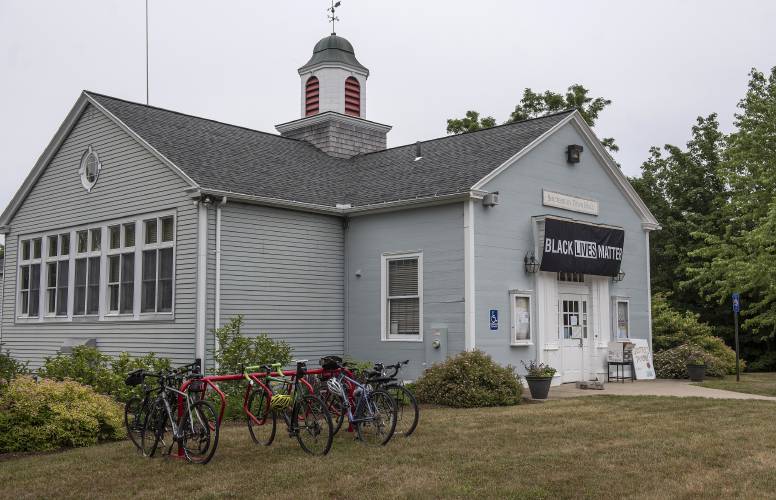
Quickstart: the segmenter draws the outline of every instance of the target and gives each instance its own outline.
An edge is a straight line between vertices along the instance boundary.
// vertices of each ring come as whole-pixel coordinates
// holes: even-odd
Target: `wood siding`
[[[243,334],[252,335],[266,333],[274,339],[284,340],[292,344],[294,358],[305,358],[315,365],[323,354],[343,354],[344,322],[343,276],[344,250],[342,218],[243,204],[229,203],[222,209],[221,272],[221,324],[238,314],[243,314],[245,318]]]
[[[8,349],[15,358],[30,362],[30,367],[37,367],[45,357],[55,355],[66,338],[96,338],[98,348],[103,352],[114,355],[124,351],[137,355],[154,352],[169,356],[176,362],[189,362],[194,354],[196,274],[196,207],[184,192],[187,184],[99,111],[89,105],[11,222],[11,230],[6,239],[6,274],[4,282],[2,325],[2,349]],[[46,321],[30,323],[16,321],[17,252],[19,237],[31,233],[70,228],[78,225],[98,223],[163,210],[175,210],[177,217],[174,321],[131,321],[115,322],[91,320],[60,322]],[[103,166],[98,181],[90,194],[82,187],[78,171],[81,156],[90,144],[98,153]]]

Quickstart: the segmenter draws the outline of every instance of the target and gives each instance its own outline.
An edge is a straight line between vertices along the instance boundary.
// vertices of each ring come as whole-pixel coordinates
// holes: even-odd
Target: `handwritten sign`
[[[630,342],[634,344],[633,351],[633,362],[636,378],[638,380],[652,380],[656,378],[653,360],[651,350],[648,341],[644,339],[630,339]]]

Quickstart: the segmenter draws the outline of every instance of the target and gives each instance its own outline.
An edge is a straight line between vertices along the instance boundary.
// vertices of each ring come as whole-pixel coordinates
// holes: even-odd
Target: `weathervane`
[[[331,3],[331,7],[327,9],[327,17],[329,21],[332,25],[332,35],[336,35],[335,28],[335,22],[339,21],[339,19],[336,15],[336,10],[341,4],[341,2],[332,0]]]

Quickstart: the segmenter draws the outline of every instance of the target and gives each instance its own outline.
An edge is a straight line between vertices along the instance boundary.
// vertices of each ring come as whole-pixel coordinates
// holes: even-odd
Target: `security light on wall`
[[[624,271],[620,270],[616,276],[612,277],[612,281],[615,282],[619,282],[623,281],[626,274]]]
[[[571,164],[575,164],[580,162],[581,152],[583,151],[583,147],[580,145],[568,145],[566,153],[567,153],[567,162]]]
[[[527,254],[524,258],[524,265],[526,273],[533,274],[539,271],[540,263],[533,254]]]

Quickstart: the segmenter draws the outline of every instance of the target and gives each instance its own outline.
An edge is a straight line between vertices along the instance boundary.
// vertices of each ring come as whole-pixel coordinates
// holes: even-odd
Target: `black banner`
[[[543,251],[540,270],[544,271],[557,272],[570,272],[606,276],[616,276],[619,272],[623,254],[624,230],[562,220],[547,218],[545,224]]]

